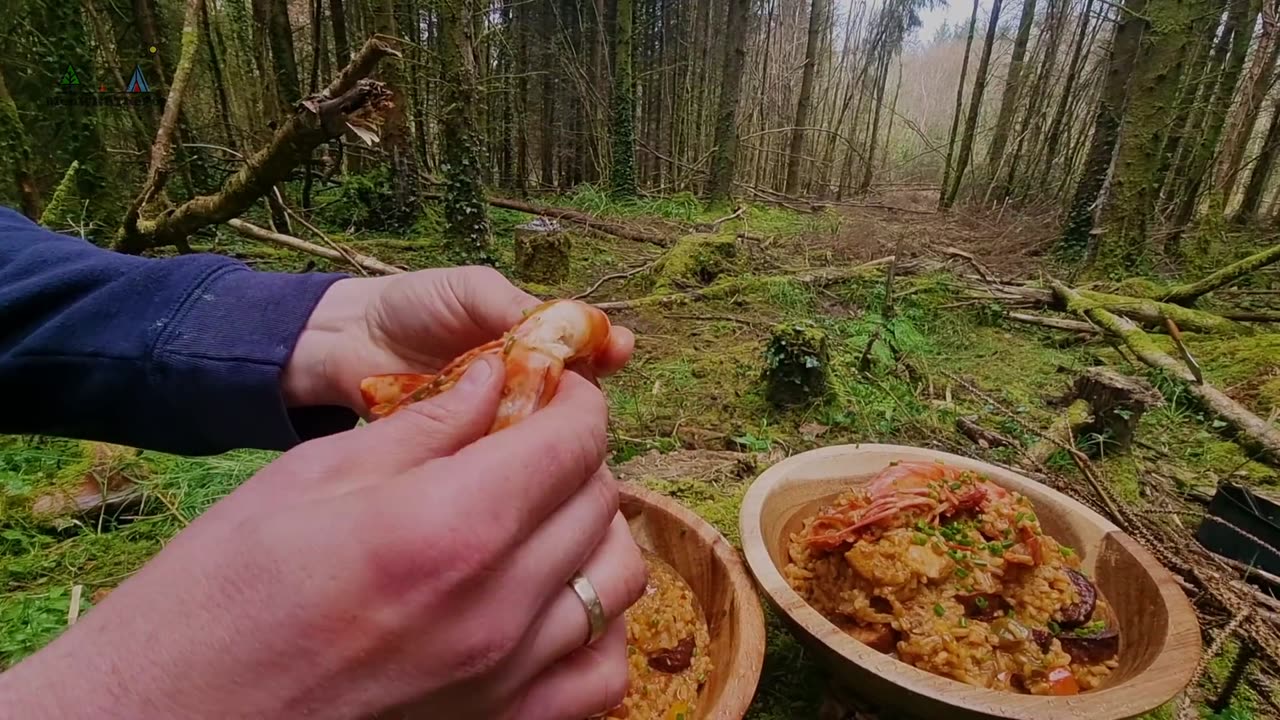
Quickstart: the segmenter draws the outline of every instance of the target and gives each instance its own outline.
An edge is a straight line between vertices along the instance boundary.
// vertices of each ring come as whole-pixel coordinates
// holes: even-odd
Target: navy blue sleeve
[[[49,435],[96,440],[186,455],[214,454],[237,448],[287,449],[302,441],[353,427],[359,418],[348,409],[326,407],[287,409],[280,385],[281,373],[311,312],[328,287],[344,275],[257,272],[230,258],[205,253],[158,259],[124,255],[40,227],[12,210],[0,207],[0,433]]]

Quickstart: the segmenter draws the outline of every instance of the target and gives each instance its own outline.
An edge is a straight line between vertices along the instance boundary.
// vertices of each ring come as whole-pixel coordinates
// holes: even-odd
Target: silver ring
[[[603,607],[599,597],[595,589],[588,579],[577,571],[570,582],[570,586],[583,604],[589,620],[589,636],[586,644],[590,645],[597,641],[604,633],[606,628],[606,620]]]

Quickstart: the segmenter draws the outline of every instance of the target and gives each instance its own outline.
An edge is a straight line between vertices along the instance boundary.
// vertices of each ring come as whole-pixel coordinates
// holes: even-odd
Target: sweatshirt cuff
[[[217,268],[196,283],[157,338],[148,371],[176,405],[169,410],[202,436],[208,445],[284,451],[307,440],[354,428],[360,417],[353,411],[338,407],[287,408],[280,378],[310,315],[329,286],[348,275],[337,273],[300,274],[259,272],[238,264]]]

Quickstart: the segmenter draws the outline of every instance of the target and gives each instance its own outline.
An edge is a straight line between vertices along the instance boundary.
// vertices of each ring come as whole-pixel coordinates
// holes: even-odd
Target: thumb
[[[402,467],[408,468],[429,460],[450,455],[485,435],[493,424],[501,397],[505,374],[504,364],[492,354],[478,355],[455,385],[435,397],[407,406],[386,418],[371,423],[367,429],[378,445],[390,448],[389,453],[395,456]]]

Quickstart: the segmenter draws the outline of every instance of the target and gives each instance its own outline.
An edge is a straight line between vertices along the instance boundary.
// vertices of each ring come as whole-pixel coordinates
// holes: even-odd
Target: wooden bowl
[[[910,717],[958,719],[984,718],[1120,720],[1149,712],[1173,698],[1189,683],[1201,651],[1200,631],[1194,610],[1169,573],[1142,547],[1107,520],[1075,500],[1007,470],[969,458],[918,448],[871,444],[834,446],[801,453],[773,466],[756,479],[745,496],[739,519],[747,564],[770,601],[800,640],[812,648],[837,679],[880,708]],[[809,605],[784,579],[789,538],[817,508],[853,484],[864,482],[894,461],[937,461],[983,473],[994,483],[1029,497],[1046,532],[1081,553],[1084,567],[1118,617],[1121,639],[1120,664],[1099,688],[1073,696],[1034,696],[974,687],[915,667],[878,652],[847,635]]]
[[[694,720],[741,720],[745,715],[755,693],[763,662],[765,639],[763,612],[753,583],[736,549],[709,523],[668,497],[629,483],[622,483],[620,508],[638,545],[654,553],[673,567],[689,585],[698,598],[708,624],[712,670],[700,694]]]

